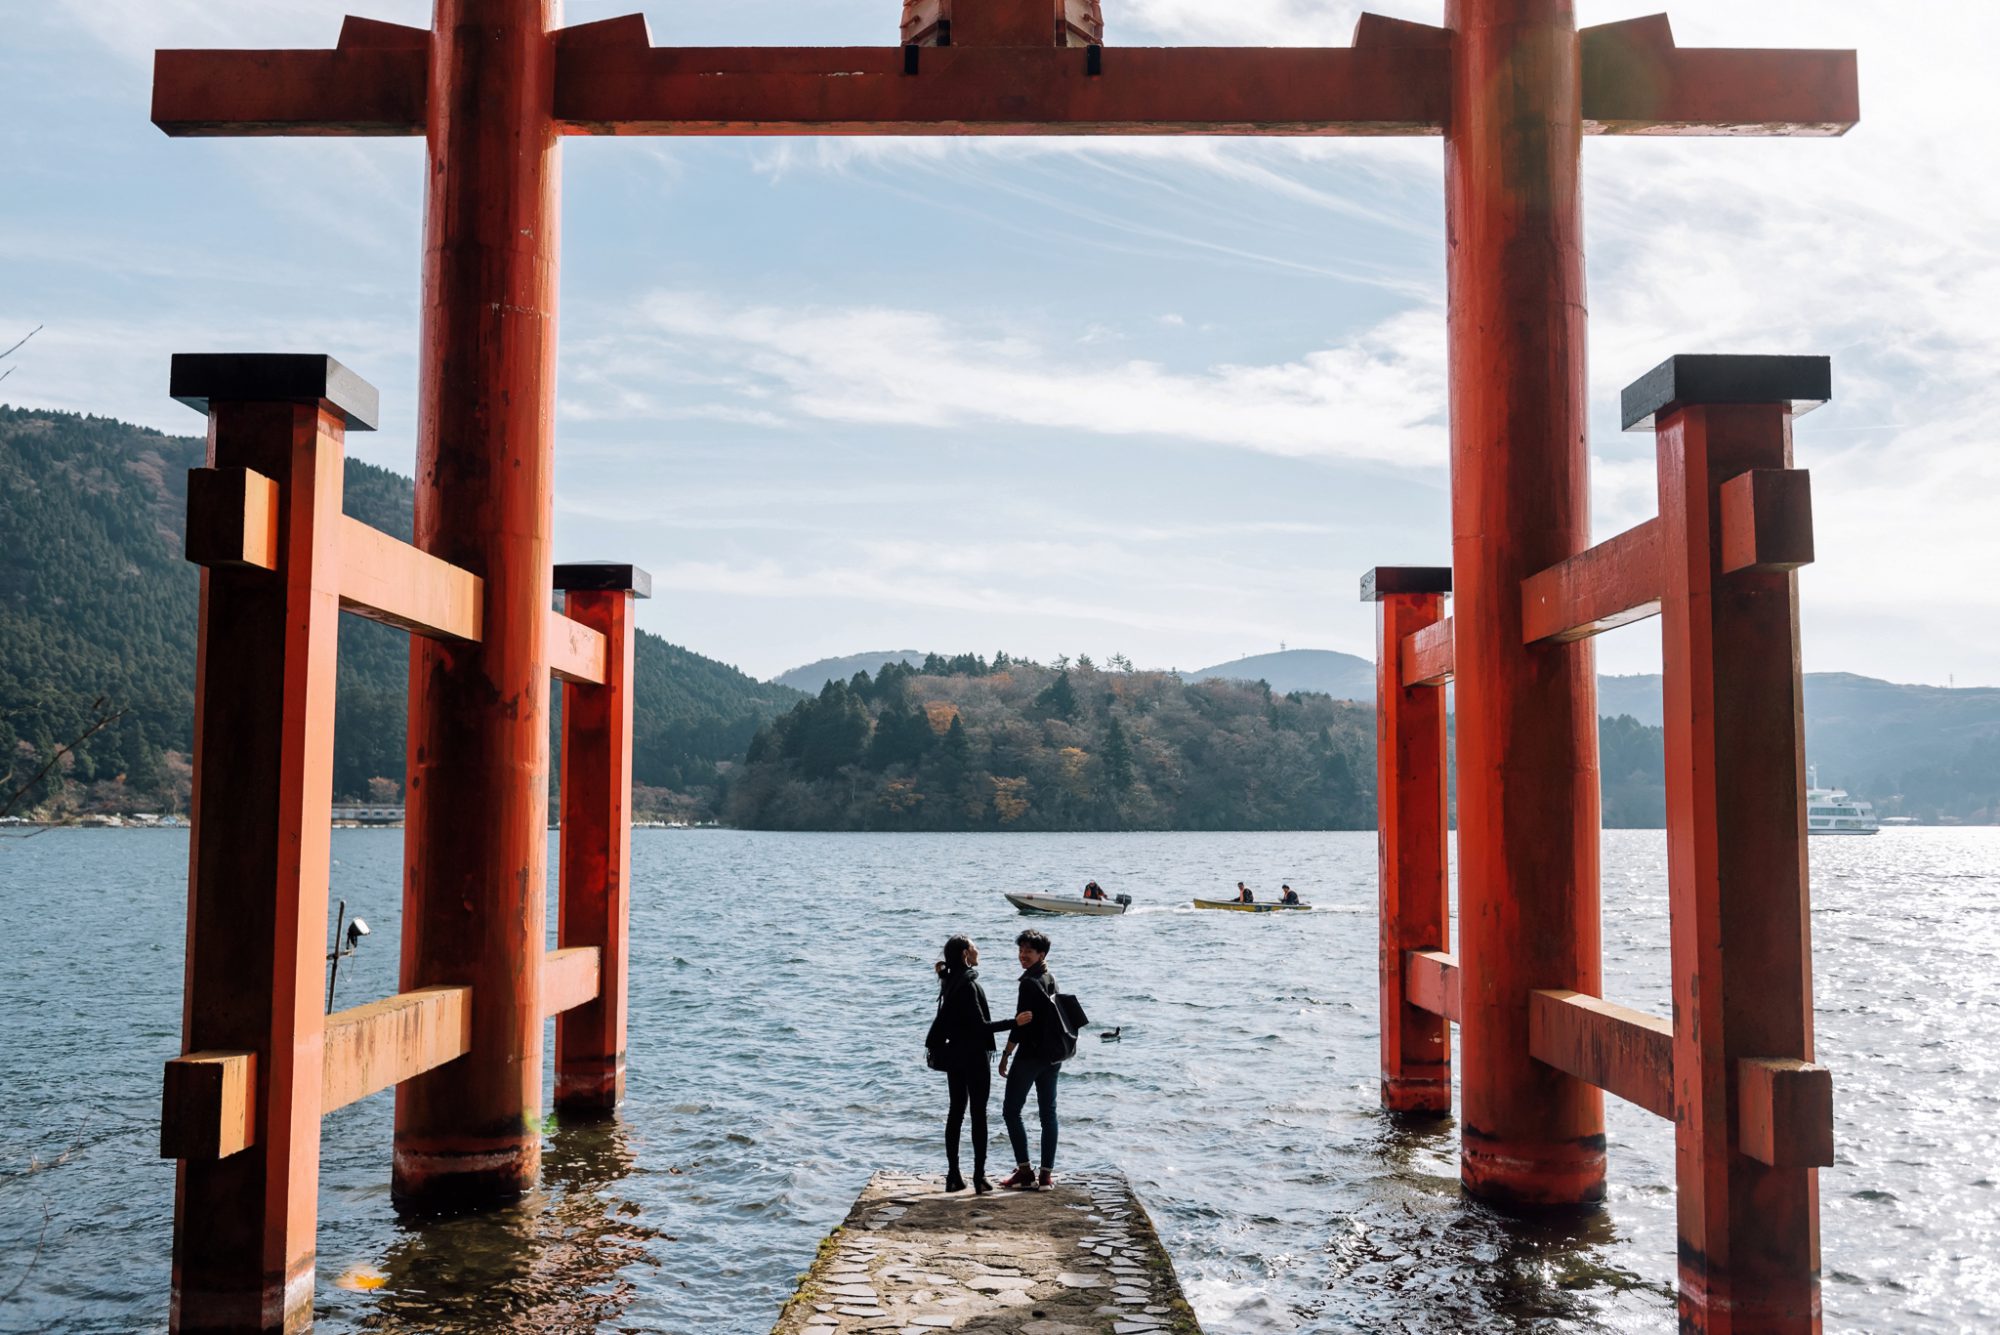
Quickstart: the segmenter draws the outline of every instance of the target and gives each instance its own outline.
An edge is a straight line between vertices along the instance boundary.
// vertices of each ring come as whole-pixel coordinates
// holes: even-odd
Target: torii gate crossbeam
[[[537,994],[543,927],[560,138],[568,134],[879,135],[958,134],[1439,135],[1446,137],[1464,972],[1463,1181],[1481,1199],[1518,1206],[1577,1206],[1602,1199],[1604,1166],[1601,1092],[1534,1060],[1527,1048],[1528,994],[1541,987],[1595,993],[1599,984],[1596,751],[1593,660],[1587,644],[1523,647],[1520,580],[1588,547],[1585,311],[1580,178],[1584,134],[1839,135],[1859,119],[1853,52],[1680,49],[1662,17],[1577,31],[1572,0],[1446,0],[1444,27],[1364,16],[1349,49],[1105,48],[1097,0],[907,0],[903,44],[876,48],[654,48],[640,16],[563,28],[560,0],[438,0],[430,31],[350,18],[332,51],[160,51],[152,117],[170,135],[426,135],[429,150],[416,545],[484,578],[486,636],[478,645],[421,643],[413,651],[403,988],[472,983],[470,1056],[399,1087],[394,1185],[399,1203],[421,1209],[518,1196],[538,1175],[542,1009]],[[275,1186],[263,1193],[265,1251],[248,1259],[207,1246],[199,1223],[204,1165],[185,1162],[176,1206],[176,1328],[227,1329],[247,1302],[271,1329],[310,1321],[311,1210]],[[1683,1319],[1706,1331],[1817,1328],[1817,1283],[1767,1299],[1731,1287],[1726,1252],[1689,1219],[1683,1201]]]

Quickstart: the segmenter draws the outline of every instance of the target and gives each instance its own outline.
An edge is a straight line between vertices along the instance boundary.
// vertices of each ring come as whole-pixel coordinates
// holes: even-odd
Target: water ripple
[[[1063,1168],[1121,1167],[1141,1189],[1210,1332],[1657,1331],[1673,1324],[1674,1233],[1671,1129],[1638,1110],[1612,1104],[1610,1208],[1570,1226],[1509,1221],[1461,1196],[1451,1123],[1400,1125],[1375,1112],[1374,842],[1371,835],[834,836],[643,832],[636,834],[629,1101],[616,1123],[549,1124],[543,1190],[514,1211],[401,1224],[387,1199],[391,1100],[376,1097],[325,1121],[318,1327],[329,1332],[660,1330],[685,1335],[762,1335],[818,1241],[875,1167],[937,1168],[942,1082],[920,1064],[930,963],[946,934],[963,929],[985,946],[995,998],[1009,995],[1008,942],[1023,923],[995,893],[1003,885],[1132,887],[1144,902],[1125,918],[1054,923],[1054,971],[1122,1041],[1086,1041],[1064,1085]],[[1828,1330],[1946,1332],[2000,1329],[2000,1049],[1983,1039],[2000,1028],[2000,830],[1896,830],[1877,839],[1814,843],[1819,1054],[1836,1072],[1840,1162],[1821,1176]],[[166,832],[61,832],[0,849],[0,905],[17,931],[0,965],[0,1285],[0,1332],[164,1330],[173,1169],[153,1157],[160,1061],[175,1051],[180,997],[186,839]],[[1604,842],[1607,993],[1656,1014],[1669,1010],[1664,840],[1655,833],[1612,832]],[[394,991],[401,835],[338,831],[334,889],[377,928],[341,982],[344,1005]],[[1240,880],[1301,885],[1318,912],[1250,917],[1187,911],[1186,897]]]

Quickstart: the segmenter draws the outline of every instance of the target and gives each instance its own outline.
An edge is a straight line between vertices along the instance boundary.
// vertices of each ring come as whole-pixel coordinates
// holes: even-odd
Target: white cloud
[[[739,307],[705,294],[658,293],[641,301],[632,338],[665,337],[673,346],[659,349],[661,362],[697,355],[743,369],[780,391],[786,410],[801,416],[839,422],[934,428],[990,423],[1116,436],[1154,436],[1297,458],[1345,459],[1412,467],[1435,467],[1443,460],[1443,320],[1439,311],[1415,311],[1392,318],[1337,346],[1271,365],[1218,364],[1198,372],[1177,372],[1150,361],[1095,361],[1051,349],[1078,342],[1077,336],[974,326],[929,312],[881,307],[815,308]],[[627,364],[640,376],[647,361],[627,347]]]
[[[915,563],[852,564],[838,568],[795,569],[775,561],[734,564],[706,561],[679,561],[653,570],[655,589],[759,600],[842,600],[897,607],[1078,623],[1092,627],[1249,638],[1259,643],[1279,637],[1274,624],[1243,616],[1219,599],[1197,608],[1165,603],[1146,605],[1120,600],[1095,601],[1028,591],[1013,580],[988,582],[936,573],[934,548]]]

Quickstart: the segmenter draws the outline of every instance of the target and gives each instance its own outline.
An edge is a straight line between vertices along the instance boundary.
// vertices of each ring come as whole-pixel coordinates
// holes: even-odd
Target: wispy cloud
[[[837,600],[1084,625],[1089,627],[1247,637],[1258,642],[1277,638],[1273,625],[1226,610],[1228,603],[1204,607],[1142,606],[1120,600],[1094,601],[1031,592],[1016,584],[990,584],[944,576],[911,566],[794,569],[777,562],[734,564],[695,561],[672,564],[653,571],[655,588],[755,600]]]
[[[1393,317],[1346,342],[1287,362],[1264,365],[1219,364],[1190,373],[1147,361],[1090,361],[1074,353],[1075,335],[977,325],[925,311],[883,307],[795,309],[736,305],[707,294],[672,292],[647,296],[633,313],[633,336],[669,338],[674,359],[695,356],[739,368],[773,389],[787,412],[828,421],[931,429],[982,423],[1056,429],[1103,436],[1151,436],[1299,458],[1345,459],[1411,467],[1436,467],[1443,459],[1443,324],[1440,312],[1425,310]],[[598,390],[608,398],[623,392],[602,370]]]

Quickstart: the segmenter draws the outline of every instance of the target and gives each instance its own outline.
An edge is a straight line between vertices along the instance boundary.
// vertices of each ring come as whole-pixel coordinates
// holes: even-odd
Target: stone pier
[[[872,1177],[843,1224],[825,1240],[814,1263],[783,1311],[772,1335],[936,1335],[959,1331],[991,1335],[1197,1335],[1200,1330],[1149,1218],[1122,1174],[1065,1174],[1051,1191],[944,1194],[941,1176],[881,1172]]]

